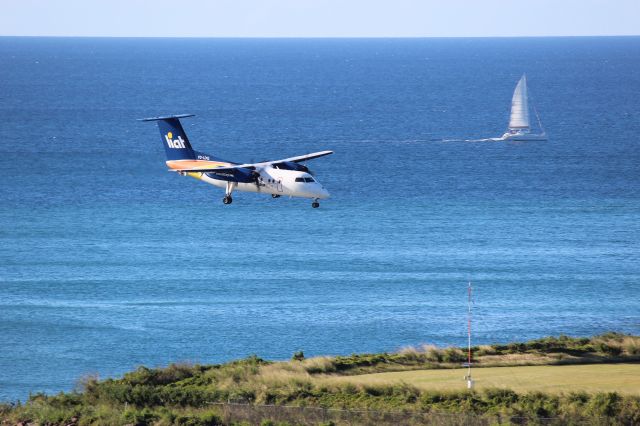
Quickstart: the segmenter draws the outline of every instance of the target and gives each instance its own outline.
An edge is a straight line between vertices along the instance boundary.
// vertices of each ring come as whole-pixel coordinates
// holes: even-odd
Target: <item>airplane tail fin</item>
[[[140,119],[139,121],[157,121],[158,126],[166,153],[167,160],[196,159],[195,153],[180,122],[180,118],[192,117],[194,114],[180,114],[182,115],[165,116]]]

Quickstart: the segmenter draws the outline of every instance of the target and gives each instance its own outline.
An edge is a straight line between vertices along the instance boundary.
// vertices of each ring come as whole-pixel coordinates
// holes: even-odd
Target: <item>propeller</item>
[[[260,172],[254,167],[252,171],[251,177],[252,177],[254,183],[256,184],[258,191],[260,191],[261,184],[260,183]],[[250,162],[252,163],[250,164],[255,164],[254,158],[251,158]]]
[[[259,171],[253,170],[252,173],[252,177],[257,187],[258,191],[260,191],[261,186],[262,186],[260,182],[261,175]]]

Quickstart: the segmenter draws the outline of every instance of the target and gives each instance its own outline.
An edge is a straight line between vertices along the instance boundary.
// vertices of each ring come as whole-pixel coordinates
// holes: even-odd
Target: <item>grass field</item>
[[[479,368],[471,370],[476,389],[495,387],[509,388],[517,392],[540,391],[553,393],[574,391],[601,392],[613,391],[629,395],[640,395],[640,364],[606,364],[547,366],[531,366]],[[337,377],[330,379],[342,383],[348,382],[361,385],[374,384],[390,384],[403,382],[425,390],[460,390],[466,387],[464,377],[468,369],[444,369],[442,370],[420,370],[369,374],[353,376]]]

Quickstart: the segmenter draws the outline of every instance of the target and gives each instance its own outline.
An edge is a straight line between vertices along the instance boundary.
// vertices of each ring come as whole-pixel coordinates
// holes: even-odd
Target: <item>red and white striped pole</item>
[[[472,361],[471,344],[471,332],[472,310],[472,289],[471,282],[468,282],[468,343],[468,374],[466,378],[467,380],[467,385],[468,389],[473,389],[473,381],[471,375],[471,365]]]
[[[472,304],[472,289],[470,281],[468,284],[468,356],[469,374],[470,376],[471,362],[471,320],[472,310],[471,312],[472,307],[471,302]]]

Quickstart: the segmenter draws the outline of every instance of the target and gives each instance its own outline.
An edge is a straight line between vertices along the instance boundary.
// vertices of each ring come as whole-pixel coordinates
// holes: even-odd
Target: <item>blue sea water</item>
[[[70,390],[83,375],[117,376],[139,365],[160,366],[175,361],[220,362],[254,354],[270,359],[286,359],[299,349],[310,355],[396,350],[408,344],[464,345],[466,341],[466,285],[471,280],[475,288],[474,339],[476,343],[503,342],[560,334],[591,335],[609,330],[640,334],[640,37],[614,38],[281,40],[0,38],[0,399],[25,399],[30,392]],[[184,125],[196,149],[237,161],[259,161],[330,149],[336,154],[309,163],[333,197],[312,210],[309,201],[237,193],[231,206],[222,205],[220,189],[166,171],[160,137],[154,124],[137,122],[135,118],[172,113],[196,113]],[[501,135],[506,127],[512,91],[522,72],[526,72],[533,101],[551,138],[547,143],[466,142]]]

